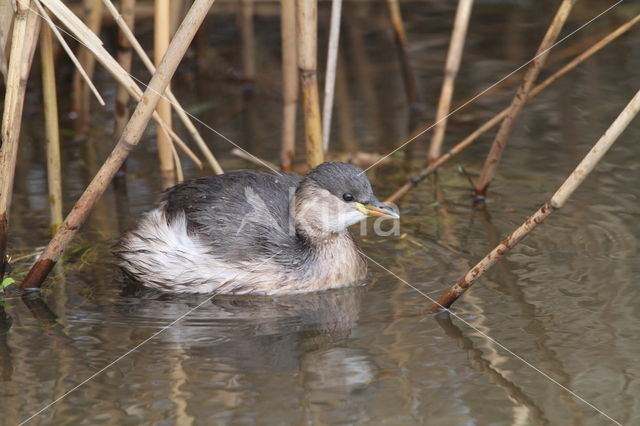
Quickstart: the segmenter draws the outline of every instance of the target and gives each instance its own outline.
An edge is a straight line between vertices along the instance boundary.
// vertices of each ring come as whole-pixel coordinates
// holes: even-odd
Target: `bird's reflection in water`
[[[334,362],[330,359],[338,353],[324,352],[339,345],[347,339],[358,320],[363,296],[366,291],[365,287],[351,287],[315,293],[274,297],[252,296],[217,296],[191,313],[182,321],[174,325],[153,340],[163,341],[190,351],[194,356],[215,358],[217,362],[222,361],[234,370],[252,374],[270,374],[298,369],[301,359],[316,351],[323,352],[318,357],[318,364],[332,363],[332,369],[340,365],[341,361]],[[135,297],[127,298],[129,303],[121,307],[127,310],[127,316],[145,323],[145,319],[157,320],[159,315],[163,315],[163,320],[177,318],[207,299],[202,296],[169,296],[135,287]],[[350,368],[350,361],[346,361],[345,368]],[[313,375],[319,380],[320,375]]]

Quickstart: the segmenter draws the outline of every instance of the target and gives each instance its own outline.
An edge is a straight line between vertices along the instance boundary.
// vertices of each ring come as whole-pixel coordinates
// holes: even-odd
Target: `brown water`
[[[436,297],[549,197],[637,90],[640,65],[639,31],[634,29],[527,105],[513,135],[484,209],[472,208],[468,180],[451,164],[440,174],[437,189],[432,180],[421,184],[401,204],[401,237],[361,237],[363,250],[392,273],[371,263],[367,287],[291,297],[210,300],[177,323],[172,322],[207,299],[203,297],[177,297],[128,288],[121,280],[107,249],[112,239],[131,227],[137,215],[149,208],[160,186],[151,130],[129,160],[126,191],[110,189],[75,242],[63,268],[56,268],[41,299],[4,299],[0,338],[0,424],[16,425],[58,399],[29,424],[432,424],[436,425],[509,424],[609,424],[609,420],[584,401],[624,424],[640,424],[640,296],[636,279],[640,271],[639,121],[634,122],[574,197],[481,280],[454,307],[455,315],[411,316],[431,304],[425,296]],[[280,126],[279,24],[276,15],[256,17],[258,75],[254,99],[242,101],[239,30],[232,15],[216,15],[209,20],[210,62],[207,75],[196,75],[193,57],[185,61],[174,83],[175,91],[199,118],[255,154],[277,162]],[[343,74],[331,150],[387,152],[407,134],[410,119],[384,3],[346,2],[341,65]],[[467,99],[531,58],[558,2],[483,1],[475,6],[455,99]],[[35,77],[30,83],[12,218],[11,246],[15,259],[48,242],[46,181],[39,82]],[[425,109],[423,122],[434,116],[455,2],[403,3],[413,60]],[[112,111],[95,108],[89,141],[74,141],[71,131],[63,132],[65,207],[70,208],[112,144]],[[513,94],[513,87],[480,100],[451,118],[446,143],[455,143],[504,106]],[[424,161],[428,138],[413,143],[410,157],[399,155],[369,174],[380,196],[387,195]],[[612,29],[639,11],[637,3],[625,2],[561,45],[556,52]],[[568,34],[613,2],[580,1],[563,34]],[[487,135],[457,160],[475,178],[492,136]],[[202,132],[227,169],[248,166],[229,155],[230,144],[203,127]],[[114,85],[102,69],[96,77],[109,105],[113,105]],[[321,33],[325,41],[328,4],[321,4]],[[20,277],[31,258],[21,259],[12,275]],[[201,174],[185,161],[185,171],[189,178]],[[553,55],[545,75],[560,65]],[[62,79],[69,79],[70,67],[60,66]],[[62,111],[68,111],[68,98],[62,97]],[[68,94],[68,80],[59,89]]]

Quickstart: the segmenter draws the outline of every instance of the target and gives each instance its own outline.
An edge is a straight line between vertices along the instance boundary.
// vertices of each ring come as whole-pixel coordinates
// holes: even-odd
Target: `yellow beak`
[[[377,205],[370,204],[354,203],[357,210],[366,215],[370,216],[386,218],[395,219],[399,219],[400,217],[391,207],[380,203]]]

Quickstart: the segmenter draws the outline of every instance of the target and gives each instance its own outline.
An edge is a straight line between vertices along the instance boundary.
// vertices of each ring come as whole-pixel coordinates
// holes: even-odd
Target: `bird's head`
[[[295,194],[295,223],[297,229],[309,235],[324,235],[337,233],[345,231],[348,227],[361,221],[371,216],[385,218],[398,219],[399,215],[390,207],[380,202],[374,194],[370,183],[365,173],[359,168],[345,163],[335,162],[325,162],[310,171],[303,179]]]

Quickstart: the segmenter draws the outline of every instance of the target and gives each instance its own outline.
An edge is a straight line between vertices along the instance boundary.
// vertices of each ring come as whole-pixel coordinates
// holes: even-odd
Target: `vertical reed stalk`
[[[63,220],[60,150],[56,82],[55,65],[54,60],[52,34],[50,28],[46,27],[41,30],[40,39],[40,45],[42,76],[43,96],[45,123],[45,134],[47,165],[47,176],[50,213],[49,221],[52,235],[56,233]]]
[[[206,143],[189,117],[182,106],[168,87],[165,93],[175,110],[182,123],[190,134],[209,163],[215,174],[220,174],[225,173],[220,166],[213,154],[209,149]],[[103,0],[105,5],[114,18],[115,21],[121,31],[138,55],[147,69],[151,74],[155,73],[156,69],[153,63],[143,48],[138,41],[130,28],[114,7],[110,0]],[[200,28],[199,33],[201,32],[204,25]]]
[[[324,155],[317,79],[317,0],[296,0],[297,10],[298,65],[300,72],[305,123],[306,141],[307,164],[310,169],[323,162]]]
[[[34,289],[39,288],[46,277],[60,257],[62,253],[79,228],[84,222],[97,201],[104,192],[130,152],[138,143],[161,97],[169,83],[197,30],[207,14],[214,0],[195,0],[186,17],[173,38],[164,58],[158,67],[118,142],[109,156],[67,217],[58,232],[48,245],[43,253],[32,267],[20,286],[21,290]]]
[[[404,85],[410,107],[415,110],[420,110],[422,107],[420,103],[420,98],[418,92],[415,78],[408,53],[406,33],[400,7],[398,0],[387,0],[389,8],[391,22],[402,71]]]
[[[569,176],[558,189],[552,197],[518,228],[478,263],[443,295],[438,302],[429,308],[429,312],[434,312],[444,308],[448,308],[482,275],[535,228],[539,224],[543,222],[552,212],[561,208],[573,193],[587,177],[629,124],[633,120],[640,110],[640,92],[639,90],[615,120]]]
[[[167,49],[170,38],[170,0],[155,0],[154,41],[154,56],[156,64],[160,63]],[[174,158],[172,152],[170,140],[161,129],[157,129],[157,144],[160,166],[160,171],[163,176],[164,186],[169,187],[175,185],[175,177]],[[167,126],[171,129],[171,104],[165,99],[161,99],[158,104],[157,110],[158,114]]]
[[[170,34],[172,37],[175,33],[184,15],[184,0],[170,0],[170,9],[171,7],[170,14],[171,19],[170,30]]]
[[[116,138],[119,138],[129,118],[130,112],[129,104],[130,100],[130,95],[124,86],[118,84],[115,105],[115,123],[114,134]],[[121,28],[118,33],[117,61],[127,73],[131,74],[132,54],[132,47],[126,35]],[[135,24],[135,10],[136,0],[120,0],[120,12],[123,20],[129,28],[133,31]],[[112,0],[108,0],[110,5]]]
[[[466,148],[472,144],[482,135],[501,122],[509,111],[508,107],[490,119],[464,139],[418,174],[414,176],[385,201],[389,203],[395,202],[409,191],[413,187]],[[561,68],[530,91],[527,96],[527,100],[532,99],[554,83],[560,78],[572,70],[620,36],[630,29],[640,21],[640,14],[639,14],[614,30]],[[409,142],[418,136],[414,135],[409,138]]]
[[[337,66],[340,31],[342,0],[332,0],[330,31],[327,60],[325,79],[323,106],[323,125],[322,130],[324,151],[327,152],[329,148],[329,140],[330,136],[336,77],[336,70]]]
[[[446,62],[444,78],[437,110],[434,131],[430,146],[428,157],[428,162],[430,163],[436,160],[440,155],[449,113],[455,85],[455,81],[459,70],[466,37],[467,30],[473,4],[473,0],[459,0]]]
[[[549,49],[555,42],[573,6],[577,0],[563,0],[540,45],[536,54],[536,57],[526,72],[522,82],[497,133],[483,167],[475,190],[476,200],[482,200],[486,195],[487,189],[492,179],[513,128],[516,119],[527,101],[528,94],[537,79],[549,53]]]
[[[0,73],[2,76],[5,83],[7,79],[7,49],[8,41],[10,37],[12,20],[13,20],[13,13],[12,2],[6,0],[2,0],[0,3]]]
[[[91,93],[82,75],[76,70],[73,77],[72,86],[72,109],[76,115],[74,126],[78,137],[84,137],[89,133],[90,123]],[[87,25],[94,34],[99,35],[101,31],[103,10],[101,0],[84,0],[84,6]],[[90,50],[80,44],[78,55],[78,59],[82,67],[85,71],[89,79],[93,79],[93,75],[95,70],[95,59]]]
[[[293,165],[295,153],[296,129],[296,118],[298,98],[298,76],[296,42],[296,7],[295,0],[281,0],[281,23],[283,90],[283,115],[282,130],[281,153],[281,170],[284,172],[291,172]]]
[[[242,60],[244,87],[243,92],[245,98],[249,98],[253,96],[256,72],[256,57],[254,23],[254,4],[253,0],[241,0],[241,17],[242,51]]]
[[[13,27],[11,49],[8,67],[1,131],[2,144],[0,146],[0,280],[4,274],[8,232],[8,223],[13,189],[24,100],[29,73],[37,40],[40,20],[36,14],[29,11],[31,5],[28,0],[17,0]]]

